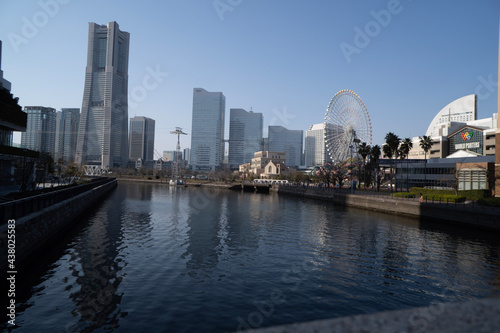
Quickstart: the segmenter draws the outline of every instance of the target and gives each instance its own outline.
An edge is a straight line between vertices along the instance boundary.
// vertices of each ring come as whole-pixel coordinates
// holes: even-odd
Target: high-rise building
[[[242,109],[232,109],[230,111],[229,136],[229,146],[228,163],[233,168],[238,168],[239,165],[251,162],[255,152],[263,150],[262,149],[263,118],[262,113],[256,113]]]
[[[310,126],[305,135],[305,147],[304,151],[305,161],[305,166],[307,167],[321,165],[331,161],[326,147],[325,140],[325,123],[315,124]]]
[[[191,158],[190,153],[191,149],[189,148],[185,148],[183,151],[183,161],[184,159],[189,166],[190,163],[190,156]]]
[[[110,22],[107,26],[89,23],[88,54],[81,116],[77,142],[76,161],[80,163],[97,164],[104,168],[125,165],[128,161],[128,77],[129,33],[120,30],[117,22]]]
[[[140,117],[136,116],[136,117],[130,119],[129,160],[135,161],[140,158],[146,161],[150,161],[154,160],[154,146],[155,124],[155,120],[145,117]]]
[[[11,83],[5,79],[4,80],[3,73],[3,72],[1,68],[2,47],[2,42],[0,39],[0,88],[3,88],[9,91],[11,90]]]
[[[56,125],[55,148],[55,154],[54,159],[57,160],[62,159],[66,161],[73,160],[75,159],[76,148],[78,129],[80,114],[80,108],[63,108],[58,112],[56,114]]]
[[[32,150],[50,153],[53,158],[55,155],[55,145],[56,123],[56,113],[55,109],[49,107],[35,106],[26,106],[23,111],[27,113],[27,130],[21,134],[21,143],[22,147]]]
[[[303,139],[303,130],[289,130],[282,126],[268,126],[268,141],[269,151],[286,152],[286,165],[289,167],[299,167],[302,163]]]
[[[214,170],[220,167],[223,162],[224,156],[224,129],[225,107],[225,96],[220,92],[209,92],[201,88],[193,88],[193,95],[192,131],[191,144],[191,168],[194,170]]]
[[[171,162],[178,161],[182,160],[182,153],[174,150],[172,151],[163,151],[163,161],[167,162]]]

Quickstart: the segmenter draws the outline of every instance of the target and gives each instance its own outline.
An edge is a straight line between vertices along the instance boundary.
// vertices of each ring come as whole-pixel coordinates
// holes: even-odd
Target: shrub
[[[452,203],[458,203],[465,202],[466,198],[465,196],[459,196],[452,194],[444,194],[438,195],[440,194],[436,194],[434,195],[423,195],[423,199],[429,201],[436,201]]]
[[[391,194],[392,197],[409,198],[415,198],[416,196],[416,194],[414,193],[402,192],[399,192]]]
[[[422,195],[429,198],[436,197],[434,198],[440,197],[443,195],[455,195],[455,192],[452,190],[439,190],[424,188],[414,187],[410,189],[410,193],[414,193],[418,196]],[[458,191],[459,196],[465,197],[467,201],[468,200],[472,200],[476,201],[480,199],[488,196],[489,192],[488,190],[468,190],[466,191]]]
[[[478,203],[479,205],[496,207],[500,207],[500,198],[490,197],[486,198],[482,198],[478,200]]]

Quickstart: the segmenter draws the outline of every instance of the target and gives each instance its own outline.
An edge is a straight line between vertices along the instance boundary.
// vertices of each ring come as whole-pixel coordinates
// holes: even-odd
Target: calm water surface
[[[35,264],[18,274],[18,290],[24,290],[18,298],[17,332],[229,332],[250,328],[427,305],[433,302],[459,301],[485,297],[500,297],[500,236],[490,232],[479,232],[421,223],[416,220],[335,206],[328,203],[273,194],[253,194],[203,188],[175,188],[148,184],[120,183],[117,189],[92,213],[88,215],[55,247],[46,252]]]

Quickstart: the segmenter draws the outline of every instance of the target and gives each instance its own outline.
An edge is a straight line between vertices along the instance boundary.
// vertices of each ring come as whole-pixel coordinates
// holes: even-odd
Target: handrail
[[[0,204],[0,217],[4,218],[0,221],[0,225],[6,224],[9,219],[18,219],[22,217],[41,210],[48,207],[90,190],[96,187],[115,180],[115,178],[108,178],[102,177],[102,178],[94,180],[89,183],[51,192],[11,201]]]

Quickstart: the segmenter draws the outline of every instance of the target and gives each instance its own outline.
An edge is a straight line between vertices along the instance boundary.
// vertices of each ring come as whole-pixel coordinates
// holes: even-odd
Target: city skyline
[[[0,32],[4,55],[2,69],[21,105],[43,105],[57,109],[80,106],[83,87],[88,22],[104,23],[117,20],[123,29],[132,33],[129,78],[129,116],[143,115],[157,120],[157,151],[174,150],[176,142],[168,132],[178,126],[191,133],[191,92],[193,87],[201,86],[210,91],[222,91],[227,98],[227,108],[244,108],[263,113],[265,131],[270,124],[306,131],[309,126],[321,122],[328,102],[338,90],[351,89],[357,92],[364,101],[372,118],[373,144],[381,144],[386,133],[391,131],[403,138],[424,135],[430,119],[449,102],[466,95],[478,93],[478,118],[490,117],[496,110],[498,34],[498,15],[500,4],[496,1],[457,1],[452,4],[402,1],[382,1],[358,3],[333,3],[322,1],[313,5],[296,1],[258,2],[242,2],[226,11],[217,10],[211,1],[194,6],[190,3],[156,3],[148,7],[130,3],[117,9],[114,3],[100,4],[99,14],[93,10],[95,3],[59,2],[49,0],[43,3],[57,4],[48,9],[35,1],[18,2],[8,1],[3,3],[2,19],[4,26]],[[149,29],[141,13],[157,24],[154,30]],[[50,84],[39,85],[33,78],[50,78]],[[182,148],[190,147],[191,135],[182,141]]]

